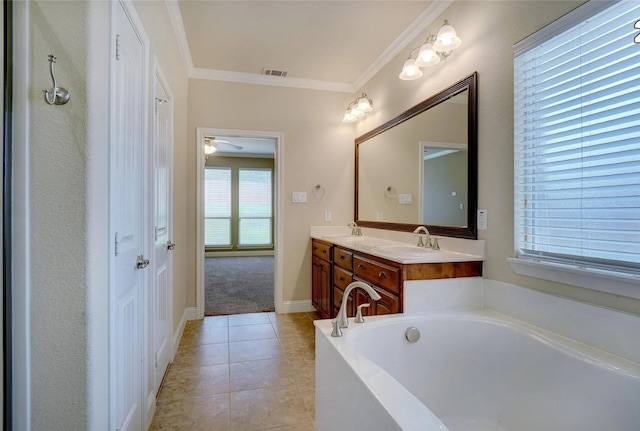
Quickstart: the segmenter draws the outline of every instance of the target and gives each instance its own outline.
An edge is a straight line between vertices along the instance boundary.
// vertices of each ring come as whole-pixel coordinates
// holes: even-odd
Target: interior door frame
[[[196,137],[197,171],[197,183],[196,206],[197,219],[196,228],[196,319],[204,318],[205,306],[204,266],[205,260],[204,229],[204,207],[203,203],[204,195],[203,189],[205,158],[203,143],[205,135],[265,138],[275,139],[274,172],[274,237],[274,305],[276,313],[284,312],[283,297],[283,212],[282,207],[284,194],[283,189],[283,158],[284,132],[274,132],[228,129],[198,127]]]

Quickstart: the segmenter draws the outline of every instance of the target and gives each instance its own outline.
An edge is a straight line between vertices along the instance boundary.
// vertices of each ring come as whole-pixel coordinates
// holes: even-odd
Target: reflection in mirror
[[[412,231],[417,225],[426,225],[435,234],[468,238],[476,238],[475,219],[477,195],[476,191],[477,155],[476,98],[475,89],[476,73],[419,104],[382,126],[356,139],[356,197],[355,218],[360,226]]]

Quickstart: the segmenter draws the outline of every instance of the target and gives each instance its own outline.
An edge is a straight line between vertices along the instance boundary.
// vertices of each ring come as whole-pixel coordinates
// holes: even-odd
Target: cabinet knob
[[[358,264],[358,268],[361,269],[365,269],[365,265],[361,264]]]
[[[339,279],[340,281],[344,281],[344,277],[342,276],[340,276]]]
[[[388,278],[387,274],[383,271],[379,273],[378,277],[382,279],[384,279]]]

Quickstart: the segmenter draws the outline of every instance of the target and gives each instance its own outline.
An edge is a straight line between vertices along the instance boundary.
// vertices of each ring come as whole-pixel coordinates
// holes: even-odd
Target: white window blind
[[[239,245],[272,245],[272,169],[239,169]]]
[[[547,37],[523,44],[527,50],[517,50],[514,61],[515,213],[516,256],[583,267],[636,273],[640,273],[640,45],[633,42],[639,31],[633,27],[640,18],[640,2],[618,2]]]
[[[213,168],[207,167],[205,170],[204,193],[205,239],[205,246],[229,246],[231,243],[231,168]]]

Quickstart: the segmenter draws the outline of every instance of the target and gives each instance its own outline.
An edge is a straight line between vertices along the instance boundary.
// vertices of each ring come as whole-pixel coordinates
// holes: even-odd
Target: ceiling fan
[[[230,141],[222,139],[217,139],[214,137],[205,137],[205,154],[212,154],[219,150],[219,145],[227,145],[238,150],[242,150],[244,147],[231,143]]]

